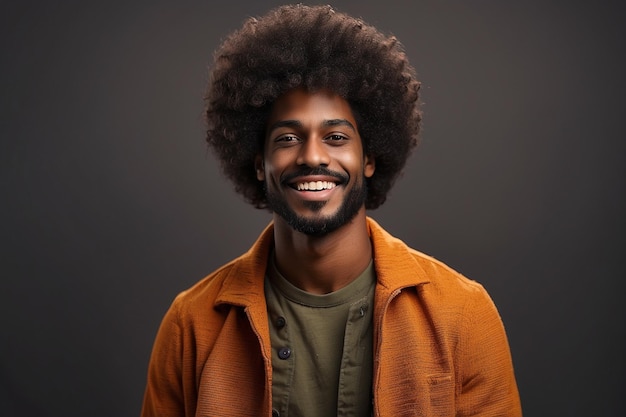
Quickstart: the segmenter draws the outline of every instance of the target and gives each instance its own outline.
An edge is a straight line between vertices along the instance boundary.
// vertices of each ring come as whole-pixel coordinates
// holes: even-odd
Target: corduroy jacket
[[[415,416],[521,416],[521,407],[508,343],[500,317],[491,299],[480,284],[466,278],[440,262],[411,248],[389,234],[369,217],[367,222],[373,246],[374,263],[377,279],[373,322],[374,336],[373,415],[388,417]],[[227,417],[272,415],[272,374],[270,332],[263,285],[268,256],[273,243],[273,225],[270,224],[247,253],[225,265],[177,296],[164,317],[157,334],[150,360],[142,412],[142,417],[198,416]]]

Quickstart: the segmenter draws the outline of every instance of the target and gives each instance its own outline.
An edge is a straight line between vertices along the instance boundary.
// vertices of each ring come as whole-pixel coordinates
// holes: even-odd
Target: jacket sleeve
[[[522,411],[518,391],[515,379],[510,349],[502,321],[494,304],[483,287],[479,286],[477,292],[468,298],[463,317],[463,321],[458,348],[457,380],[461,382],[457,386],[457,416],[522,416]]]
[[[183,339],[178,317],[176,300],[166,313],[160,325],[154,344],[148,367],[147,381],[145,390],[141,417],[180,417],[185,416],[184,390],[182,377],[183,357]]]

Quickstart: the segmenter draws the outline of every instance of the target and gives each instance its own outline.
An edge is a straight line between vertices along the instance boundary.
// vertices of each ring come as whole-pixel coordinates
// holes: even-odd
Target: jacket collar
[[[426,272],[420,263],[416,260],[416,255],[421,255],[416,251],[407,246],[403,241],[391,235],[374,220],[368,217],[367,222],[370,237],[372,241],[374,256],[374,262],[378,284],[389,291],[394,291],[398,289],[425,284],[430,281]]]
[[[269,223],[254,244],[247,252],[224,267],[227,274],[223,282],[223,286],[216,300],[216,305],[225,303],[246,307],[265,306],[264,280],[269,254],[273,244],[274,232],[273,223]],[[367,223],[368,231],[373,244],[374,262],[378,284],[390,292],[402,288],[424,284],[429,282],[426,272],[413,256],[418,253],[407,246],[404,242],[388,233],[373,218],[367,217]]]
[[[257,240],[247,252],[231,262],[224,267],[228,276],[224,277],[222,288],[216,299],[215,304],[217,305],[225,303],[246,307],[261,305],[264,306],[265,302],[264,287],[264,280],[269,254],[273,245],[274,237],[274,230],[273,223],[270,223],[263,231]]]

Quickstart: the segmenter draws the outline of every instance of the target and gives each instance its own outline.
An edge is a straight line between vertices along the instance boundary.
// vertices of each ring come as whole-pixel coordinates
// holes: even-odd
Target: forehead
[[[324,90],[313,92],[309,92],[301,88],[291,90],[278,98],[273,105],[268,122],[270,124],[279,120],[291,119],[304,120],[312,120],[347,119],[356,127],[354,115],[348,102],[340,96],[328,90]]]

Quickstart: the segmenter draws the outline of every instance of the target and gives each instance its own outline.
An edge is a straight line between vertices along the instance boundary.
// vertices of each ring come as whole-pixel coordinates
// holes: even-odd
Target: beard
[[[325,216],[306,217],[298,215],[279,194],[274,191],[266,189],[266,195],[268,206],[271,210],[283,218],[293,229],[310,236],[324,236],[338,229],[352,220],[363,206],[367,197],[367,187],[365,179],[361,177],[360,181],[351,188],[336,213]],[[326,205],[326,201],[304,201],[303,204],[310,210],[317,213]]]

